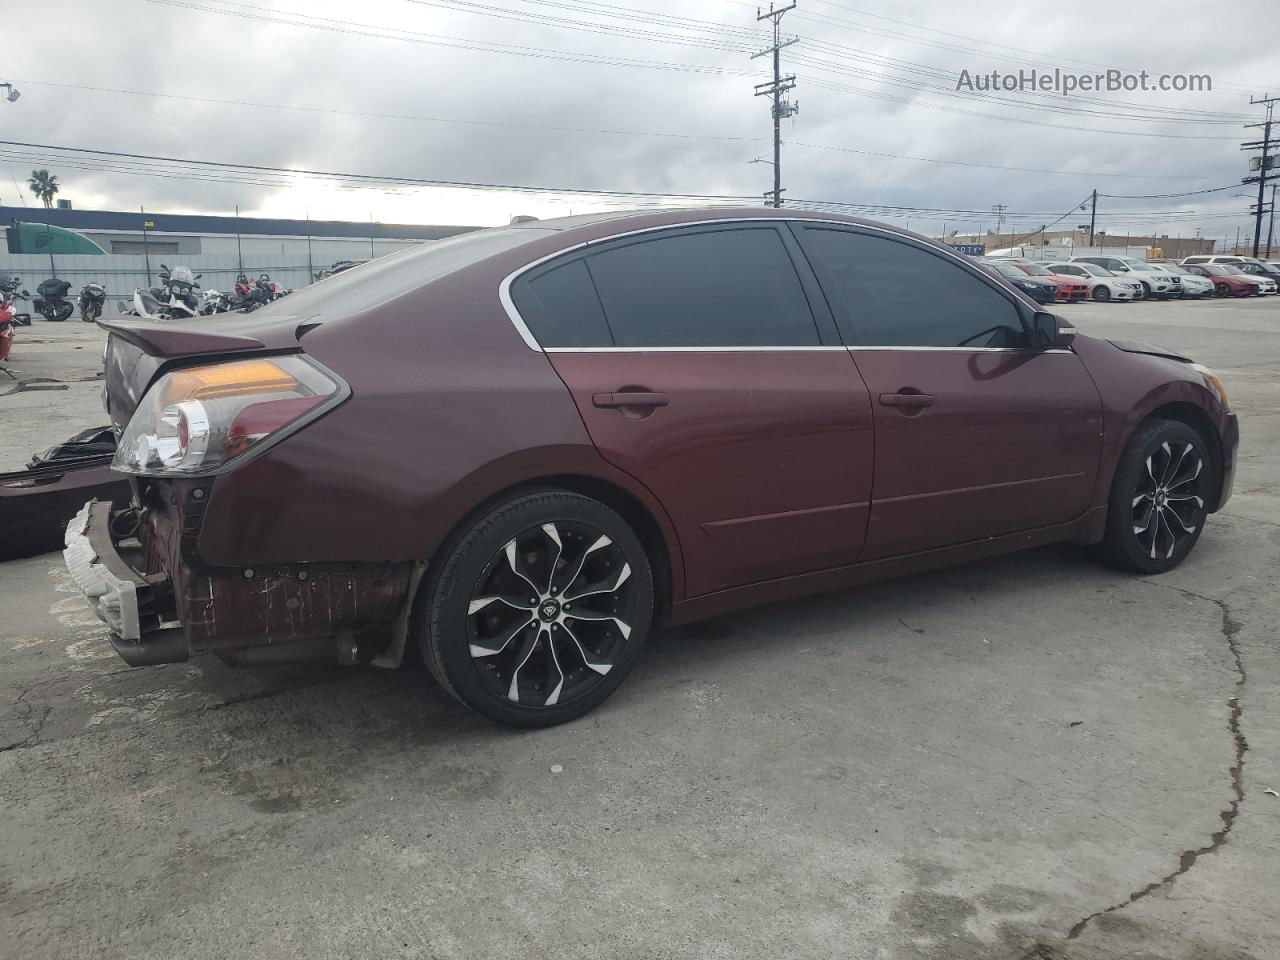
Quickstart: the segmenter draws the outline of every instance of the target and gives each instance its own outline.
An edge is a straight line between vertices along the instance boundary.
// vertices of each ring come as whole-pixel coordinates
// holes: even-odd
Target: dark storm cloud
[[[342,111],[310,112],[90,91],[27,82],[20,103],[0,107],[5,139],[254,164],[442,179],[660,192],[758,195],[769,186],[769,167],[747,163],[768,153],[768,105],[750,94],[767,63],[731,51],[572,30],[397,0],[311,4],[278,0],[276,10],[332,18],[325,30],[273,23],[261,15],[270,0],[236,8],[255,17],[222,16],[198,1],[195,9],[134,0],[100,3],[54,0],[40,6],[41,16],[58,25],[59,57],[50,61],[36,44],[10,45],[8,71],[16,79]],[[1035,112],[972,97],[922,96],[903,83],[925,82],[950,90],[954,72],[1030,67],[1093,70],[1082,61],[1126,69],[1213,75],[1214,93],[1173,95],[1094,94],[1129,106],[1095,106],[1130,113],[1147,105],[1247,114],[1250,84],[1265,84],[1274,66],[1269,36],[1246,30],[1209,36],[1193,17],[1177,17],[1166,4],[972,5],[920,1],[887,5],[802,0],[783,26],[802,38],[783,58],[819,57],[842,76],[794,61],[802,114],[784,127],[787,140],[878,153],[1082,172],[1068,176],[925,163],[791,145],[783,164],[788,197],[980,211],[1005,203],[1027,227],[1070,208],[1094,188],[1113,194],[1160,194],[1232,183],[1245,173],[1238,125],[1154,124],[1054,111],[1053,105],[1082,106],[1081,100],[1042,98]],[[411,191],[394,194],[313,186],[294,189],[97,173],[51,163],[77,205],[247,211],[395,219],[496,222],[514,210],[589,209],[582,197],[559,205],[523,197]],[[727,75],[578,63],[360,36],[351,22],[434,36],[751,72]],[[1107,200],[1102,210],[1185,211],[1164,232],[1232,234],[1249,201],[1227,192],[1182,200]],[[733,0],[665,1],[636,8],[755,29],[754,5]],[[589,18],[584,2],[561,0],[553,7],[520,0],[487,0],[489,6],[544,17]],[[984,217],[916,216],[912,227],[978,226]],[[540,126],[749,138],[724,140],[552,130]],[[1089,131],[992,120],[953,111],[996,113]],[[511,126],[374,118],[352,113],[448,118]],[[1271,11],[1259,0],[1232,8],[1242,21]],[[665,34],[669,27],[614,18],[602,21]],[[1220,140],[1135,137],[1137,131],[1226,138]],[[12,202],[8,173],[0,179],[0,195]],[[1146,179],[1093,176],[1100,173],[1142,174]],[[712,42],[743,42],[725,33]]]

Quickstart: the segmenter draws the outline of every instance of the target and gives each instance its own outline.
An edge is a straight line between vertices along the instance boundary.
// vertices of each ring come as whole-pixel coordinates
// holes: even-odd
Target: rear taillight
[[[334,377],[302,357],[292,356],[235,361],[183,369],[162,376],[147,392],[132,417],[118,445],[113,469],[142,476],[211,474],[238,457],[282,438],[342,399],[345,387]]]

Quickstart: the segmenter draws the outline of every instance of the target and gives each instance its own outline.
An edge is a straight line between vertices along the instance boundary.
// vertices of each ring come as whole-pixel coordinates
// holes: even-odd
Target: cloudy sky
[[[0,104],[2,139],[44,146],[0,148],[0,203],[13,204],[33,165],[51,169],[77,208],[247,213],[274,216],[495,225],[518,213],[547,216],[658,200],[401,185],[53,152],[51,146],[375,177],[660,194],[758,196],[770,187],[769,148],[769,106],[752,88],[767,76],[768,60],[748,58],[769,40],[747,0],[157,0],[19,0],[9,19],[45,23],[56,44],[9,43],[4,76],[23,91],[18,103]],[[783,19],[784,34],[800,38],[783,52],[784,69],[796,73],[800,114],[784,123],[784,183],[789,199],[875,205],[872,215],[930,233],[995,225],[992,204],[1006,205],[1005,223],[1031,230],[1072,210],[1096,188],[1101,194],[1099,225],[1113,231],[1230,237],[1248,224],[1245,187],[1182,197],[1147,197],[1228,186],[1245,174],[1242,124],[1262,116],[1249,97],[1280,89],[1273,0],[1236,0],[1230,14],[1167,2],[957,3],[950,0],[801,0]],[[1034,68],[1092,73],[1105,69],[1211,75],[1213,92],[1052,94],[956,92],[956,75]],[[1088,222],[1073,212],[1060,225]]]

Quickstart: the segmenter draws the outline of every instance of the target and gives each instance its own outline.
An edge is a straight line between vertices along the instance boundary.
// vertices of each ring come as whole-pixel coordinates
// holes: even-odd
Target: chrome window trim
[[[815,352],[838,351],[855,353],[895,351],[902,352],[1015,353],[1040,355],[1047,354],[1073,354],[1072,350],[1065,348],[1049,348],[1042,350],[1024,347],[1006,348],[944,346],[857,346],[853,347],[821,345],[817,346],[688,346],[666,347],[553,347],[543,348],[542,352],[549,353],[725,353],[758,352]]]
[[[818,223],[871,231],[951,259],[1007,297],[1008,292],[992,282],[966,257],[954,251],[924,245],[896,231],[874,225],[798,215],[773,217],[727,217],[660,225],[632,230],[578,243],[539,258],[515,269],[500,282],[499,299],[509,319],[526,345],[535,352],[678,352],[715,352],[848,349],[855,350],[951,350],[1019,352],[1058,352],[1054,351],[1035,351],[1030,348],[907,347],[891,346],[849,347],[845,346],[671,347],[542,347],[519,313],[510,294],[511,285],[524,274],[547,262],[596,245],[647,233],[690,227],[721,224],[764,223],[783,225],[789,222]]]

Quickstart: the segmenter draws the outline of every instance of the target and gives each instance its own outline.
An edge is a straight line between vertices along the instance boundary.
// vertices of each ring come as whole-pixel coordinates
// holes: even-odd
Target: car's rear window
[[[289,313],[305,316],[321,313],[364,310],[396,298],[441,277],[555,232],[549,229],[533,227],[498,227],[479,230],[437,241],[431,241],[381,257],[318,282],[279,301]]]

